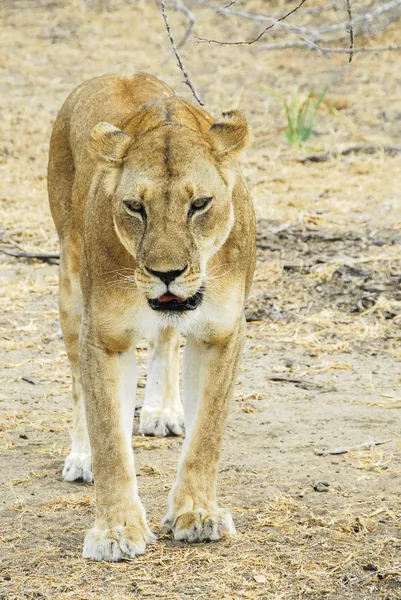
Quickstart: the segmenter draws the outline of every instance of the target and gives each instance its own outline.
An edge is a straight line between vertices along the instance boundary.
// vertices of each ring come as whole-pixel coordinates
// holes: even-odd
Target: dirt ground
[[[1,255],[1,299],[0,545],[0,597],[10,599],[166,598],[170,600],[205,599],[401,599],[401,449],[400,426],[401,392],[401,269],[400,158],[381,150],[373,154],[340,152],[357,144],[382,148],[401,144],[400,54],[358,54],[350,66],[344,55],[329,57],[297,50],[267,52],[257,47],[222,47],[189,43],[181,50],[195,83],[212,114],[231,107],[243,109],[253,130],[253,145],[244,158],[244,169],[252,185],[258,220],[258,260],[254,287],[247,307],[248,339],[225,439],[219,479],[221,504],[233,510],[238,536],[217,543],[192,546],[176,543],[160,525],[182,442],[180,438],[133,437],[140,493],[158,540],[142,557],[119,564],[92,563],[81,559],[83,538],[94,517],[94,487],[62,482],[61,469],[71,441],[70,376],[57,318],[57,266]],[[0,7],[0,232],[2,249],[57,252],[57,240],[46,199],[46,168],[49,134],[58,110],[68,93],[84,79],[110,72],[150,71],[190,98],[174,60],[163,62],[171,53],[159,11],[153,2],[111,2],[2,0]],[[331,86],[307,150],[290,149],[284,138],[285,117],[281,106],[266,88],[288,97],[293,88],[321,91],[325,85]],[[197,34],[240,37],[239,21],[218,21],[213,10],[198,10]],[[394,22],[387,34],[366,43],[387,44],[399,41],[400,25]],[[145,379],[146,345],[138,349],[140,403]],[[170,14],[174,30],[184,32],[185,22],[182,15]],[[303,161],[306,155],[333,151],[324,162]],[[370,444],[338,455],[324,451]]]

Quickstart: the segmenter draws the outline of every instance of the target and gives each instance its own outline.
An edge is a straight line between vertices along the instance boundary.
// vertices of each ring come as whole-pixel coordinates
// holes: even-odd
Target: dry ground
[[[401,144],[400,54],[358,55],[349,67],[344,56],[328,58],[296,51],[266,53],[256,47],[222,48],[191,43],[182,53],[210,112],[233,107],[243,108],[254,131],[254,145],[245,158],[245,170],[253,185],[258,219],[258,260],[256,280],[248,308],[248,342],[225,440],[220,479],[221,502],[233,510],[239,535],[220,543],[186,546],[175,542],[159,526],[182,440],[134,437],[140,491],[158,540],[142,558],[116,565],[89,563],[80,558],[84,534],[94,515],[93,486],[63,483],[59,473],[70,442],[70,378],[57,320],[57,266],[2,256],[1,287],[1,460],[0,597],[10,599],[89,598],[247,599],[401,599],[400,409],[401,405],[401,276],[400,158],[383,153],[339,155],[321,163],[299,162],[301,154],[341,149],[359,143],[376,146]],[[46,201],[45,174],[50,127],[64,98],[81,80],[105,73],[144,70],[160,76],[188,97],[173,60],[161,65],[170,50],[159,12],[152,2],[2,1],[0,7],[0,88],[1,92],[0,187],[2,248],[57,252],[57,241]],[[320,91],[326,83],[331,87],[308,151],[288,150],[283,137],[284,115],[277,101],[265,90],[266,86],[286,96],[294,86]],[[198,33],[216,35],[223,33],[211,11],[199,13]],[[322,450],[356,445],[375,440],[387,443],[338,455],[318,454]],[[396,24],[376,44],[395,43],[401,32]],[[138,348],[142,399],[147,349]],[[225,22],[224,34],[240,37],[239,22]],[[176,31],[184,29],[183,17],[175,14],[170,17]]]

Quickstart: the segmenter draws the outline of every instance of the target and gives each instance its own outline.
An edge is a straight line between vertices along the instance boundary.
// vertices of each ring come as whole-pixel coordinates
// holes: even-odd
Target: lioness
[[[246,144],[249,135],[244,117],[237,111],[226,112],[217,122],[206,112],[179,97],[166,85],[150,75],[138,74],[131,78],[109,76],[88,80],[69,95],[56,120],[51,138],[48,177],[50,206],[60,240],[60,276],[59,291],[60,319],[72,372],[74,401],[72,447],[63,469],[64,480],[91,482],[94,476],[96,487],[96,522],[85,538],[83,556],[95,560],[118,561],[144,552],[146,543],[153,539],[137,489],[132,442],[136,384],[135,346],[140,335],[149,338],[149,364],[145,402],[141,412],[140,429],[146,435],[182,434],[184,422],[186,435],[175,483],[169,495],[168,511],[164,521],[173,531],[175,539],[191,542],[219,539],[223,534],[236,532],[229,512],[217,506],[216,481],[223,429],[234,385],[244,336],[244,302],[252,281],[255,257],[255,224],[253,204],[235,158]],[[183,380],[183,411],[179,395],[179,331],[187,333]]]

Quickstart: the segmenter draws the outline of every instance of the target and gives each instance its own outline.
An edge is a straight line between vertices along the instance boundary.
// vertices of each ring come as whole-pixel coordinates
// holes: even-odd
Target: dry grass
[[[218,553],[212,544],[186,548],[161,536],[157,544],[149,547],[146,556],[118,565],[90,564],[79,559],[81,530],[70,524],[61,528],[57,522],[61,515],[80,523],[91,507],[91,499],[85,494],[75,494],[65,498],[55,498],[50,502],[37,508],[35,512],[28,511],[23,503],[12,506],[19,515],[11,532],[6,529],[3,534],[3,541],[14,546],[13,557],[5,562],[3,571],[13,584],[14,593],[10,590],[9,598],[95,598],[104,597],[105,589],[109,598],[147,597],[180,599],[193,597],[200,598],[296,598],[295,589],[300,586],[305,597],[323,597],[328,594],[352,598],[357,597],[358,584],[352,582],[361,567],[370,568],[370,585],[375,587],[379,574],[382,579],[394,577],[394,573],[386,575],[393,565],[392,539],[385,535],[370,544],[371,534],[380,522],[399,525],[401,519],[384,505],[372,510],[359,504],[357,513],[352,508],[341,514],[323,510],[312,510],[299,501],[286,497],[279,497],[259,507],[244,506],[239,533],[235,541],[225,540],[219,544]],[[42,529],[33,536],[29,532],[29,524],[41,517]],[[57,523],[58,536],[54,538],[52,530]],[[24,543],[24,552],[18,549]]]
[[[94,488],[61,482],[60,469],[69,447],[69,375],[58,325],[56,267],[3,256],[0,289],[2,370],[0,441],[2,519],[0,597],[10,599],[82,598],[257,599],[400,600],[401,481],[398,412],[400,405],[401,312],[400,269],[399,159],[384,154],[336,156],[323,163],[299,163],[300,151],[287,148],[283,134],[285,116],[263,85],[287,96],[295,85],[306,91],[331,86],[308,153],[338,150],[357,143],[379,146],[400,144],[399,56],[356,55],[351,68],[342,56],[328,60],[294,51],[263,53],[259,48],[219,48],[188,43],[183,50],[185,61],[212,113],[231,107],[244,109],[252,127],[254,143],[245,159],[245,170],[252,183],[258,218],[258,262],[252,301],[263,311],[248,327],[248,342],[226,440],[221,476],[221,498],[235,513],[238,535],[221,543],[184,546],[173,541],[159,525],[178,456],[181,440],[134,437],[140,491],[159,541],[143,556],[119,565],[91,564],[80,558],[84,533],[94,518]],[[158,9],[150,2],[18,1],[0,3],[0,67],[2,79],[0,170],[1,248],[57,252],[57,241],[46,201],[45,176],[49,134],[57,111],[69,91],[84,79],[111,71],[130,72],[135,68],[156,73],[189,98],[173,60],[161,65],[170,50]],[[313,449],[365,442],[382,437],[392,442],[339,457],[316,457]],[[199,21],[204,35],[214,37],[221,32],[211,10],[204,10]],[[146,347],[138,349],[141,400],[145,381]],[[374,42],[378,45],[394,43],[400,35],[396,25]],[[240,37],[240,22],[227,20],[225,34]],[[176,32],[185,31],[184,17],[175,13],[170,16]],[[312,485],[317,481],[329,481],[328,493],[316,493]],[[307,382],[306,386],[268,379],[274,375]],[[21,378],[31,376],[39,383],[34,386]]]

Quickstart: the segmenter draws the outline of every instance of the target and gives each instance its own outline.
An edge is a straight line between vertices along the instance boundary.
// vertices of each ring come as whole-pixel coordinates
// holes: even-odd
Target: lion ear
[[[121,165],[127,153],[133,139],[121,130],[106,122],[100,122],[91,130],[90,145],[90,149],[92,154],[95,158],[111,167],[117,167]]]
[[[245,148],[249,141],[249,132],[246,120],[242,113],[236,110],[232,110],[223,113],[220,119],[211,126],[208,133],[209,138],[217,152],[221,154],[230,154],[235,155],[239,153]]]

